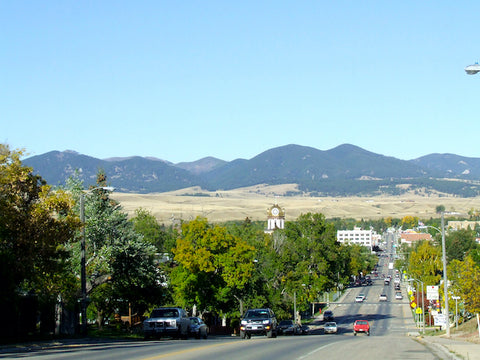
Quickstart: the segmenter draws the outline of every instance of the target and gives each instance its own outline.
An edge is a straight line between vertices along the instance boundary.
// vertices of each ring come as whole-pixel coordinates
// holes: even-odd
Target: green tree
[[[229,234],[225,228],[217,225],[210,225],[205,218],[198,218],[182,225],[182,231],[173,250],[175,262],[178,264],[171,273],[171,283],[173,290],[175,303],[190,309],[195,305],[202,311],[219,311],[225,314],[229,312],[233,305],[232,301],[237,293],[242,290],[252,274],[254,265],[254,248],[241,239]]]
[[[439,205],[437,206],[436,207],[436,213],[439,214],[445,211],[445,206],[443,205]]]
[[[148,243],[154,245],[159,253],[170,253],[175,244],[175,239],[176,235],[170,228],[170,230],[159,224],[157,220],[148,210],[141,208],[135,210],[135,216],[131,220],[133,223],[135,231],[143,236],[144,240]]]
[[[447,256],[449,262],[455,259],[461,261],[471,252],[476,250],[479,246],[475,240],[476,235],[474,231],[470,230],[461,229],[461,230],[449,232],[445,239],[446,252]]]
[[[51,303],[60,295],[66,298],[71,296],[71,283],[75,280],[66,270],[66,260],[68,256],[65,245],[80,224],[73,210],[74,202],[70,195],[62,191],[53,191],[40,176],[33,174],[33,169],[23,165],[20,159],[23,154],[21,150],[11,151],[7,145],[0,144],[0,277],[2,281],[2,289],[0,297],[2,308],[7,310],[1,323],[7,325],[16,323],[15,317],[19,315],[19,294],[26,293],[35,294],[42,303]],[[5,334],[3,324],[0,329],[1,335],[12,335],[11,329]],[[52,325],[53,318],[49,321]]]
[[[127,215],[118,203],[110,198],[105,175],[100,171],[97,175],[97,185],[86,192],[82,190],[83,184],[77,180],[71,178],[68,184],[77,200],[84,196],[86,257],[87,293],[91,301],[92,309],[96,311],[97,324],[102,327],[106,319],[113,315],[113,310],[126,302],[130,303],[135,310],[142,313],[154,302],[158,302],[163,293],[161,286],[162,276],[155,262],[156,247],[149,242],[145,241],[142,235],[135,231],[133,222],[129,221]],[[77,275],[80,270],[80,258],[79,254],[81,233],[71,243],[73,250],[72,267]]]

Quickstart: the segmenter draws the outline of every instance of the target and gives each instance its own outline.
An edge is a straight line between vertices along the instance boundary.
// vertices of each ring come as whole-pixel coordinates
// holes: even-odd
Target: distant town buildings
[[[470,230],[475,230],[476,226],[480,226],[480,222],[478,221],[469,221],[466,220],[462,221],[448,221],[448,226],[446,227],[456,230],[468,230],[470,227]]]
[[[381,235],[377,234],[374,230],[364,230],[356,226],[353,230],[337,230],[337,241],[344,244],[356,244],[368,247],[368,248],[372,249],[373,246],[378,245],[379,240],[381,239]]]
[[[432,238],[431,234],[427,233],[419,233],[412,231],[405,231],[400,234],[400,240],[401,244],[406,244],[410,246],[415,242],[423,240],[432,240]]]

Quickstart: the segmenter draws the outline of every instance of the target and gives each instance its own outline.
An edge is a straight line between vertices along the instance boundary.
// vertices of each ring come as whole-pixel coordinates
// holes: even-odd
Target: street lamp
[[[441,219],[442,241],[442,252],[443,270],[444,292],[445,303],[446,325],[446,336],[450,338],[450,323],[449,312],[448,295],[448,291],[447,268],[446,251],[445,240],[445,231],[444,216],[445,212],[441,212]]]
[[[461,298],[458,296],[452,296],[452,300],[453,298],[455,301],[455,319],[456,329],[458,329],[458,300]]]
[[[444,291],[445,305],[444,310],[445,308],[446,320],[446,336],[450,338],[450,324],[449,313],[448,294],[448,290],[447,267],[446,251],[445,240],[445,229],[444,216],[445,214],[450,215],[460,215],[460,213],[454,212],[449,212],[441,211],[441,230],[433,226],[422,226],[423,228],[428,227],[434,228],[436,230],[441,232],[442,238],[442,251],[443,273]],[[480,65],[476,64],[478,68],[477,72],[480,71]]]
[[[475,65],[470,65],[465,67],[465,72],[470,75],[474,75],[480,72],[480,65],[477,63],[473,64]]]
[[[114,191],[114,187],[97,187],[87,190],[82,190],[80,196],[80,219],[82,223],[81,250],[81,275],[80,273],[81,281],[81,319],[82,317],[81,331],[82,335],[87,335],[87,300],[86,277],[86,251],[85,214],[85,194],[94,190],[102,189],[108,191]]]

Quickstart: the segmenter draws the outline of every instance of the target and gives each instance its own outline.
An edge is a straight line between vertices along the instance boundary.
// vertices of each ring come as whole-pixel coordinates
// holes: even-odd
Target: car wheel
[[[354,336],[358,335],[356,334],[358,333],[354,332]]]
[[[370,336],[370,332],[368,330],[367,335],[368,336]]]
[[[267,338],[272,338],[273,336],[273,330],[269,330],[271,331],[267,331]]]
[[[241,330],[240,333],[240,338],[242,339],[246,339],[247,335],[246,337],[246,332]]]

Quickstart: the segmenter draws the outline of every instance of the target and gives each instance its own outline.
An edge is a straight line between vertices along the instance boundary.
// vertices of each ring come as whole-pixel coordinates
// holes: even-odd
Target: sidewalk
[[[451,338],[447,338],[443,336],[426,336],[424,337],[420,336],[415,339],[432,350],[443,359],[455,359],[476,360],[480,360],[480,342],[476,343],[465,340]]]

